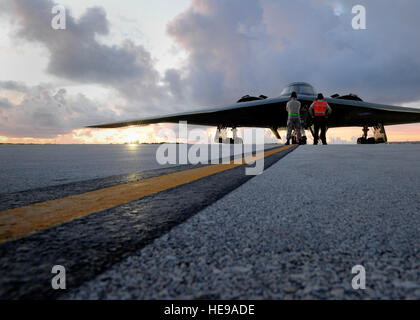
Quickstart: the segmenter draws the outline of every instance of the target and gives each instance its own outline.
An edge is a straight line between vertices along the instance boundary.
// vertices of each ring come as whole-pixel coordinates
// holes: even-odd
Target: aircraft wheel
[[[375,144],[376,142],[375,138],[372,137],[367,139],[367,144]]]
[[[367,143],[367,139],[363,137],[361,137],[357,139],[357,144],[366,144]]]

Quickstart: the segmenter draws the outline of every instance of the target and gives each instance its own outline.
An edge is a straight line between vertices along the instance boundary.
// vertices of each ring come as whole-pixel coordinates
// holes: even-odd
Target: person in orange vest
[[[316,100],[312,103],[309,109],[310,114],[313,119],[314,125],[314,145],[318,145],[319,135],[319,130],[321,130],[320,138],[323,144],[327,145],[326,137],[327,119],[331,115],[332,111],[331,107],[328,104],[324,99],[323,93],[319,93]]]

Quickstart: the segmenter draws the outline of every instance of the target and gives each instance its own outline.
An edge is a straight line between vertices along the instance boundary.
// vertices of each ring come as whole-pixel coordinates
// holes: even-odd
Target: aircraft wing
[[[117,128],[131,126],[137,126],[161,123],[177,123],[181,121],[187,121],[187,123],[193,125],[216,126],[221,125],[227,127],[268,127],[275,126],[281,122],[285,127],[287,120],[287,114],[285,106],[289,98],[285,97],[260,100],[239,103],[222,107],[205,109],[197,111],[165,115],[156,117],[150,117],[112,123],[89,126],[89,128]]]
[[[117,128],[131,126],[138,126],[161,123],[177,123],[181,121],[185,121],[192,125],[215,126],[221,125],[225,127],[245,127],[282,128],[286,127],[288,117],[285,106],[290,97],[282,97],[238,103],[231,105],[189,112],[165,115],[154,117],[149,117],[125,121],[89,126],[89,128]],[[333,111],[328,123],[329,128],[337,127],[360,126],[375,126],[379,124],[388,125],[415,123],[420,122],[420,109],[401,107],[350,100],[331,98],[326,98]],[[299,96],[299,101],[301,101],[303,107],[302,116],[304,117],[307,127],[311,124],[311,120],[306,110],[315,99],[315,96]]]
[[[369,126],[375,126],[379,124],[390,125],[416,123],[420,122],[420,109],[395,106],[371,103],[367,102],[341,99],[328,98],[324,99],[328,102],[333,111],[328,123],[329,127]],[[313,98],[299,99],[303,104],[309,105],[313,102]]]

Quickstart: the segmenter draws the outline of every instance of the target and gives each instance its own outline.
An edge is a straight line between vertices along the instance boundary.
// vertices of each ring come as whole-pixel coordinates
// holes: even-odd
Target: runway
[[[133,200],[28,234],[19,239],[0,244],[0,297],[10,299],[23,298],[100,299],[361,299],[420,298],[420,168],[418,164],[420,145],[302,146],[296,149],[282,149],[266,156],[264,173],[253,178],[244,175],[244,166],[234,167]],[[49,287],[50,271],[53,264],[66,265],[68,278],[67,291],[58,293]],[[354,290],[350,284],[354,275],[350,271],[355,264],[366,267],[366,290]],[[161,173],[151,172],[131,180],[125,186],[142,179],[192,170],[188,165],[181,168],[165,168]],[[20,199],[10,196],[7,203],[12,210],[35,204],[20,202],[27,197],[21,194]],[[93,183],[88,189],[74,185],[65,191],[66,195],[95,190]],[[121,187],[121,183],[108,181],[109,188]],[[35,198],[42,197],[33,191],[27,192]]]
[[[56,297],[61,293],[51,289],[49,281],[52,265],[62,264],[68,268],[68,285],[74,288],[128,256],[154,239],[228,193],[252,177],[245,175],[245,165],[232,163],[216,165],[189,165],[162,169],[130,175],[81,182],[0,196],[3,209],[0,213],[0,260],[0,298],[32,298],[39,299]],[[264,163],[265,169],[294,149],[292,147],[277,147],[256,154],[265,156]]]

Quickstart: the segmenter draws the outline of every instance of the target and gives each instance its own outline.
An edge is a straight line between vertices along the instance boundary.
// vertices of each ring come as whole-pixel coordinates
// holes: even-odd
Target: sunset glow
[[[121,144],[156,143],[168,142],[163,136],[159,136],[158,133],[162,128],[175,128],[171,125],[152,125],[143,127],[132,127],[120,129],[77,129],[68,134],[63,135],[59,135],[55,138],[45,138],[43,139],[28,137],[19,138],[0,136],[0,143],[23,144]],[[410,142],[420,141],[420,124],[409,125],[391,126],[387,128],[387,133],[389,142]],[[361,128],[340,128],[330,129],[328,132],[329,143],[337,144],[346,143],[355,144],[357,139],[361,134]],[[204,128],[211,140],[215,132],[215,128]],[[266,130],[266,135],[271,137],[272,143],[276,143],[276,138],[272,135],[270,130]],[[279,131],[283,139],[286,135],[286,131]],[[307,131],[308,138],[311,138],[310,132]],[[238,135],[241,136],[240,130]]]

